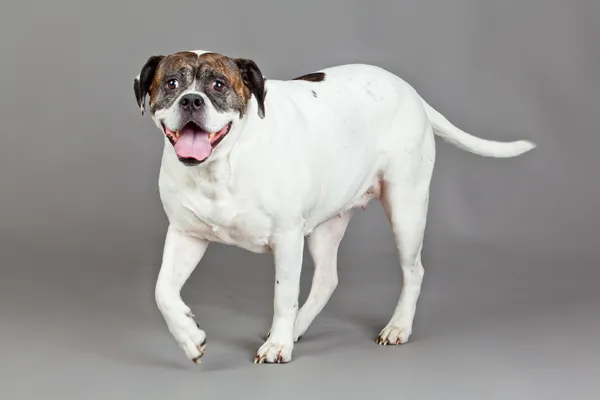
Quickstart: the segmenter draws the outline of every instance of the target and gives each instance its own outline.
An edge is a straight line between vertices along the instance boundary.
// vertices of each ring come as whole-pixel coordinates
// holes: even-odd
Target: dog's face
[[[137,102],[143,114],[145,110],[145,97],[149,96],[149,106],[151,117],[173,145],[179,160],[187,165],[197,165],[207,160],[216,148],[227,136],[235,125],[246,117],[249,101],[253,95],[256,99],[259,117],[264,119],[265,80],[257,65],[250,60],[232,58],[212,52],[180,52],[165,56],[160,55],[150,57],[134,81],[134,90]]]

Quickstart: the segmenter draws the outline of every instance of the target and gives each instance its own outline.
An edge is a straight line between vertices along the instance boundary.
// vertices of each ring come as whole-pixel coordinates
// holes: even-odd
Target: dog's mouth
[[[172,131],[163,124],[165,134],[174,147],[174,149],[180,161],[187,165],[196,165],[206,160],[211,154],[213,150],[229,132],[232,124],[231,121],[220,130],[216,132],[209,132],[203,129],[193,121],[190,121],[177,131]]]

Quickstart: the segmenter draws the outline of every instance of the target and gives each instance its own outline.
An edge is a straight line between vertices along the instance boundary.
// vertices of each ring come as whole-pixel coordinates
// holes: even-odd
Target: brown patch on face
[[[165,79],[169,76],[179,71],[184,70],[190,71],[187,77],[193,79],[194,68],[196,67],[198,57],[196,53],[190,52],[179,52],[167,56],[163,58],[156,71],[149,92],[149,103],[151,112],[154,113],[156,106],[156,100],[159,89],[164,83]],[[180,82],[181,85],[184,82]]]
[[[227,80],[236,94],[242,101],[245,110],[252,93],[243,81],[239,68],[233,59],[229,57],[216,53],[203,53],[198,59],[200,69],[206,68],[223,75]]]
[[[264,117],[265,80],[255,63],[249,60],[233,58],[216,53],[204,53],[200,55],[194,52],[184,51],[161,57],[154,69],[151,82],[147,82],[148,88],[150,109],[153,114],[159,109],[170,108],[183,92],[190,89],[204,93],[218,112],[238,112],[240,117],[246,113],[250,99],[254,94],[258,102],[259,116]],[[136,93],[136,97],[142,96]],[[137,88],[137,92],[142,92]]]
[[[301,76],[293,79],[294,80],[300,80],[312,82],[322,82],[325,78],[325,73],[321,72],[314,72],[316,73],[312,73]]]

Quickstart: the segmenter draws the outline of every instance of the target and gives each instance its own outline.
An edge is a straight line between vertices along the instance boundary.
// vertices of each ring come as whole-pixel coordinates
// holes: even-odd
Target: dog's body
[[[255,362],[287,362],[291,360],[293,346],[327,302],[337,284],[337,249],[355,209],[363,207],[372,199],[380,200],[391,223],[396,240],[403,274],[403,286],[396,311],[377,339],[380,344],[398,344],[406,342],[411,333],[414,314],[424,272],[420,257],[427,214],[429,189],[435,158],[434,133],[466,150],[485,156],[512,157],[534,148],[530,142],[499,143],[480,139],[459,130],[425,102],[410,85],[386,70],[369,65],[348,65],[330,68],[291,81],[265,80],[253,62],[199,51],[150,60],[135,81],[136,96],[143,111],[146,92],[150,93],[150,106],[155,123],[166,135],[159,181],[160,194],[169,223],[161,269],[156,288],[156,300],[170,330],[189,358],[196,361],[203,355],[206,337],[179,296],[181,288],[204,254],[210,241],[238,246],[253,252],[273,252],[276,266],[274,316],[269,337],[256,355]],[[305,236],[315,265],[313,286],[306,302],[298,312],[299,282]],[[227,87],[209,77],[216,71]],[[188,79],[177,70],[190,71]]]

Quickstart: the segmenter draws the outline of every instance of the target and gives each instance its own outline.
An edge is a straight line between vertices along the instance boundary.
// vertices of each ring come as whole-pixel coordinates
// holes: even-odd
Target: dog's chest
[[[175,225],[190,235],[217,242],[238,246],[254,252],[263,253],[270,250],[269,243],[272,223],[270,218],[255,202],[250,194],[240,190],[233,190],[221,182],[213,182],[205,177],[191,176],[186,179],[176,181],[163,176],[160,181],[160,192],[164,208],[170,223]]]

